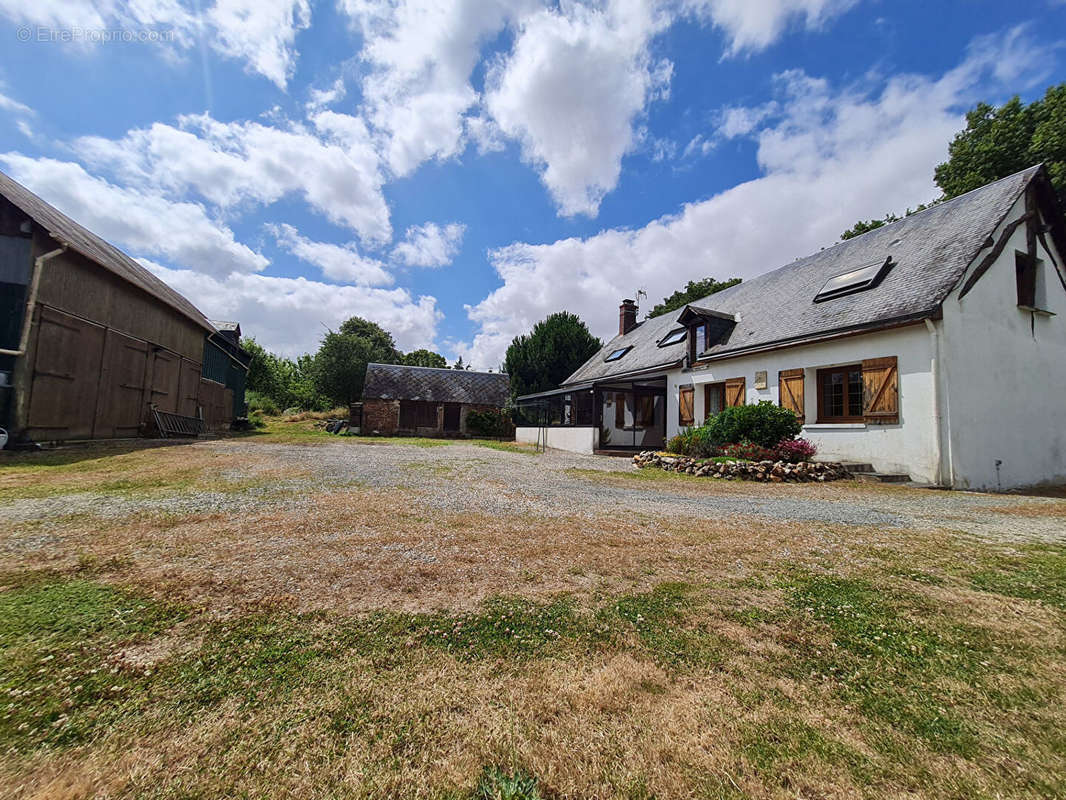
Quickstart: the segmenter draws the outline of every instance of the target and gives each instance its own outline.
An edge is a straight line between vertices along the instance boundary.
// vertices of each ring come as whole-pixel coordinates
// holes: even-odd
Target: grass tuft
[[[544,800],[545,796],[539,791],[537,779],[520,770],[512,772],[505,771],[495,766],[485,768],[476,785],[471,796],[473,800]]]

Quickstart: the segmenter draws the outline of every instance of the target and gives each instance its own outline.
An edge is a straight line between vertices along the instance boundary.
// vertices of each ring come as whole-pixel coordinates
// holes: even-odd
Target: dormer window
[[[632,345],[616,349],[609,353],[604,360],[606,362],[611,362],[619,360],[627,354],[632,349]]]
[[[829,279],[815,296],[813,302],[818,303],[859,292],[876,287],[881,281],[892,265],[891,256],[887,258],[868,263],[844,273],[840,274]]]
[[[690,364],[695,362],[705,351],[728,340],[737,322],[737,318],[732,314],[689,305],[685,307],[676,322],[687,327],[688,347],[688,360]]]

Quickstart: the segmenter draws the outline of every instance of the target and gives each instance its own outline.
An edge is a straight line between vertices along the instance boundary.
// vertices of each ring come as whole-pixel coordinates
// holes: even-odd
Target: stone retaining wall
[[[765,461],[755,462],[728,461],[720,463],[653,451],[645,451],[634,456],[633,461],[639,468],[657,468],[668,471],[710,478],[770,482],[824,482],[848,478],[849,474],[841,464],[832,462],[804,462],[796,463]]]

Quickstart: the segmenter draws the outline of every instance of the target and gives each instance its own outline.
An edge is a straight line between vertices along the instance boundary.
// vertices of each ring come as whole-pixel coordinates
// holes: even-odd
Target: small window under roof
[[[830,278],[814,298],[814,302],[821,302],[872,288],[878,285],[892,265],[891,256],[885,259],[869,263],[847,272]]]
[[[678,343],[684,340],[687,335],[687,329],[681,328],[668,333],[659,343],[660,347],[666,346]]]
[[[618,360],[628,353],[632,348],[632,346],[627,346],[613,350],[604,360],[606,362],[610,362]]]

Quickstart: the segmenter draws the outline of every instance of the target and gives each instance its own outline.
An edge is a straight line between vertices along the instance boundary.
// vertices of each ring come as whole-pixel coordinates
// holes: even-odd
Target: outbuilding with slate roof
[[[468,434],[467,418],[471,411],[500,411],[507,403],[510,389],[508,375],[501,373],[478,372],[466,370],[373,363],[367,365],[363,396],[362,432],[376,434],[393,434],[402,433],[426,436],[463,436]]]
[[[824,459],[870,464],[875,471],[940,486],[1001,489],[1066,481],[1066,222],[1044,167],[1035,166],[699,300],[681,310],[638,321],[635,303],[622,301],[618,334],[554,391],[517,399],[535,425],[519,426],[517,438],[586,452],[658,449],[682,429],[700,424],[727,406],[768,401],[793,410]]]

